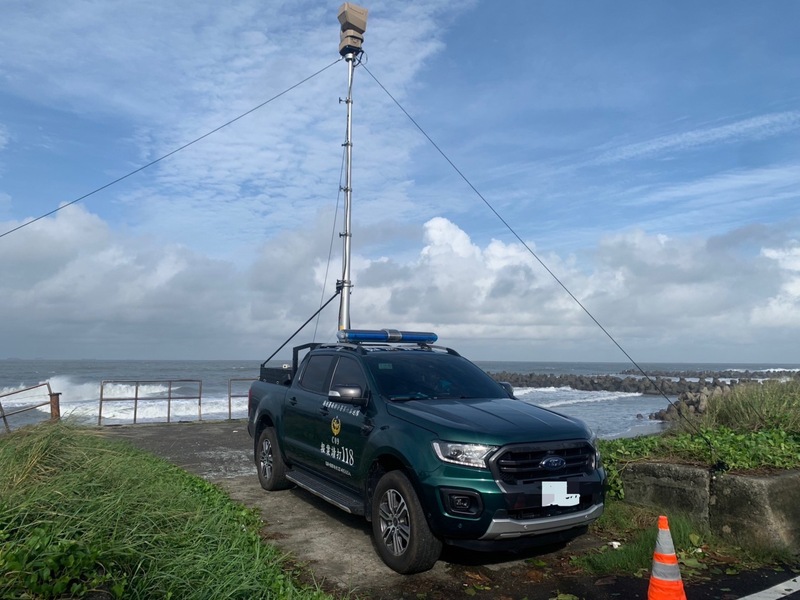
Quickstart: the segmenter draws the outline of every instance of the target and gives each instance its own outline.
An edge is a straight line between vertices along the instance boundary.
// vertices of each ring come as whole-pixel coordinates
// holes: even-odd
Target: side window
[[[347,386],[360,386],[362,391],[366,391],[366,379],[361,368],[355,359],[344,357],[340,357],[339,361],[336,367],[332,380],[331,387],[338,385]]]
[[[305,389],[314,392],[327,395],[328,391],[326,384],[327,378],[334,356],[326,356],[311,356],[302,374],[299,385]]]

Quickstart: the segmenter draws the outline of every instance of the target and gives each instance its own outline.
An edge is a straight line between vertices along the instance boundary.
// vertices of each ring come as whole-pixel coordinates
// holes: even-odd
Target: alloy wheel
[[[406,502],[402,495],[396,489],[388,489],[380,501],[379,517],[382,540],[393,555],[400,556],[407,550],[411,535],[411,528],[409,512]]]

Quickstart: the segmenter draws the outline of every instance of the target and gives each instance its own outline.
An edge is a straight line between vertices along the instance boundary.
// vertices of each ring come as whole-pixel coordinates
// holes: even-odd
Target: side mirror
[[[513,386],[508,382],[499,382],[499,383],[503,388],[506,392],[510,398],[515,399]]]
[[[336,385],[329,390],[328,397],[329,401],[356,405],[361,406],[366,406],[367,400],[361,387],[356,385]]]

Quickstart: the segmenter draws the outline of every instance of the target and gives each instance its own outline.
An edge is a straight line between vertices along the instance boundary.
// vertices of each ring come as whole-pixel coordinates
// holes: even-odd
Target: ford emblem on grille
[[[557,456],[546,456],[540,463],[540,467],[546,470],[551,471],[555,471],[564,468],[566,465],[566,460],[561,457]]]

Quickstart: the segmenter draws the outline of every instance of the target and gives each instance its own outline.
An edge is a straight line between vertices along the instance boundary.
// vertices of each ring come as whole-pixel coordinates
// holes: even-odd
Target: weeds
[[[782,382],[769,380],[762,383],[753,383],[736,386],[729,394],[709,397],[707,409],[704,415],[697,421],[700,426],[711,429],[721,427],[742,433],[749,432],[756,432],[780,427],[783,431],[800,434],[800,379]],[[690,426],[686,423],[681,428]]]
[[[319,590],[299,588],[283,570],[284,564],[277,550],[264,544],[259,536],[260,522],[255,513],[232,502],[220,489],[159,459],[94,434],[62,423],[23,429],[0,438],[0,590],[0,597],[57,598],[66,594],[77,599],[98,590],[114,598],[325,598]]]
[[[596,575],[625,574],[645,576],[649,573],[653,560],[659,511],[655,509],[635,506],[622,502],[613,500],[606,503],[605,513],[592,527],[592,532],[603,539],[619,542],[618,549],[607,544],[594,551],[573,557],[573,562],[577,566]],[[792,560],[791,554],[785,549],[759,547],[749,544],[745,547],[735,546],[731,542],[713,534],[706,525],[699,524],[693,515],[669,514],[670,531],[683,576],[688,579],[727,574],[771,564],[789,564]]]

